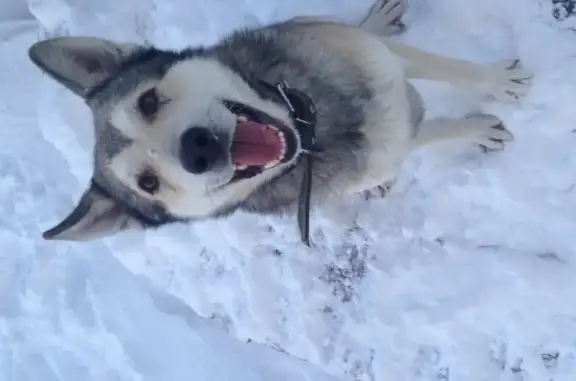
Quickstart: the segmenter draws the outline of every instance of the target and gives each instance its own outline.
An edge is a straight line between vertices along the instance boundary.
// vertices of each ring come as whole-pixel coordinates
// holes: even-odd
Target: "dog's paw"
[[[385,36],[399,33],[405,30],[405,26],[400,19],[406,10],[406,0],[376,0],[365,19],[362,21],[361,26],[364,29],[381,36]]]
[[[488,93],[495,98],[502,101],[517,100],[526,95],[531,88],[532,82],[533,74],[523,68],[519,60],[505,60],[487,65],[485,67],[488,85],[489,86]]]
[[[501,120],[495,116],[490,114],[473,114],[466,117],[467,123],[467,130],[471,141],[481,146],[484,152],[502,150],[504,147],[506,142],[512,141],[513,137],[512,133],[508,131]]]
[[[360,193],[361,197],[366,200],[368,200],[376,198],[383,198],[387,195],[394,183],[395,182],[391,180],[383,184],[370,189],[364,191]]]

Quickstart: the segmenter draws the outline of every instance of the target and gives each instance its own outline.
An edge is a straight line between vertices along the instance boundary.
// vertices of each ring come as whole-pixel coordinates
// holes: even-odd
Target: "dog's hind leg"
[[[530,90],[532,74],[523,69],[518,60],[507,60],[485,65],[432,53],[385,38],[384,42],[390,50],[401,58],[403,62],[407,79],[422,79],[446,82],[456,86],[467,88],[492,96],[500,100],[518,99],[526,94]]]
[[[360,192],[361,197],[362,197],[366,200],[377,198],[382,198],[386,197],[391,189],[395,183],[395,179],[387,181],[383,184],[367,190]]]
[[[362,29],[380,36],[387,36],[401,32],[405,28],[399,20],[404,13],[406,8],[406,0],[376,0],[366,15],[359,24],[355,25]],[[328,16],[297,16],[289,20],[290,22],[299,23],[331,22],[335,22],[335,18]]]
[[[386,36],[399,33],[405,30],[405,26],[400,19],[406,10],[406,4],[407,0],[376,0],[365,17],[358,26],[362,29],[380,36]]]
[[[424,146],[440,142],[461,140],[477,144],[488,150],[500,150],[504,148],[505,142],[512,140],[513,136],[505,127],[500,119],[490,114],[475,114],[462,118],[447,118],[441,117],[424,121],[420,124],[411,144],[411,149],[416,150]]]

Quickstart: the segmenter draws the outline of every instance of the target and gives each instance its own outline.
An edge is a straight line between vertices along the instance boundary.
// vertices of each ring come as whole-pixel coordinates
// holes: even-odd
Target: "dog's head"
[[[44,233],[45,239],[89,240],[113,234],[127,229],[159,226],[169,222],[207,219],[231,211],[260,186],[277,176],[296,160],[300,147],[300,141],[286,109],[262,97],[234,71],[219,62],[206,50],[171,52],[131,45],[123,45],[107,40],[88,37],[62,37],[37,42],[29,50],[30,59],[46,73],[84,99],[92,111],[95,136],[93,180],[76,207],[61,223]]]

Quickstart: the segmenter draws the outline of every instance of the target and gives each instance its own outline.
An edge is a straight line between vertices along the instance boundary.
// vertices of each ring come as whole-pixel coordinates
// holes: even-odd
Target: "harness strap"
[[[311,153],[317,152],[321,151],[316,144],[315,138],[316,116],[316,110],[313,102],[309,96],[300,90],[290,88],[286,82],[279,83],[275,86],[263,81],[260,81],[264,87],[277,93],[287,107],[301,140],[301,147],[304,154],[304,173],[299,196],[297,217],[301,240],[305,244],[310,247],[310,205],[311,201],[313,161],[314,157]]]

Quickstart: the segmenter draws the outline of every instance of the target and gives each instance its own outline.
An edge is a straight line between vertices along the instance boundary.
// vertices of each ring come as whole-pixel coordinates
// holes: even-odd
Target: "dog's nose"
[[[180,159],[183,166],[187,171],[193,174],[201,174],[206,172],[211,169],[216,162],[220,154],[221,146],[219,142],[212,132],[205,128],[199,127],[192,127],[187,130],[181,135],[180,142]]]

